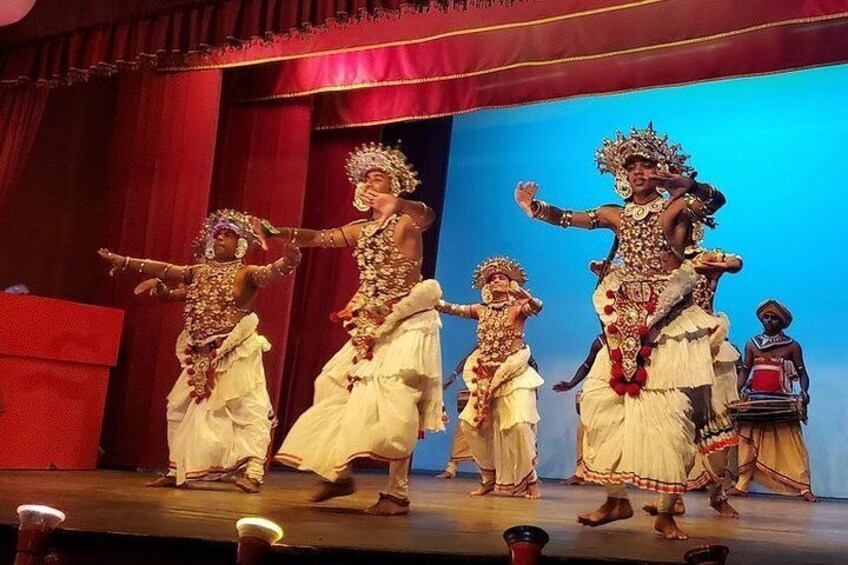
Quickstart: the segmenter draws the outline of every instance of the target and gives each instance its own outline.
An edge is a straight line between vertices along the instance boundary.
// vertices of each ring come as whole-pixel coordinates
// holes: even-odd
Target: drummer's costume
[[[790,421],[754,423],[739,422],[739,478],[734,488],[742,493],[747,492],[753,480],[777,493],[792,496],[802,496],[811,491],[810,480],[809,458],[799,420]],[[749,341],[747,348],[753,352],[753,366],[742,368],[750,370],[747,386],[753,394],[762,393],[793,394],[793,382],[805,368],[784,356],[775,355],[776,351],[783,352],[796,342],[781,331],[776,335],[769,336],[764,333],[756,336]],[[775,300],[768,300],[758,308],[757,315],[761,318],[768,311],[781,319],[784,328],[789,326],[793,317],[787,308]]]

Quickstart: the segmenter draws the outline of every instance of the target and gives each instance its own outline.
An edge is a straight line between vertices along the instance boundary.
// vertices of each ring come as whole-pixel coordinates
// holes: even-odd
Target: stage
[[[543,482],[543,499],[536,501],[489,496],[478,498],[466,495],[476,485],[472,476],[445,481],[418,474],[412,478],[412,514],[400,517],[369,517],[358,512],[374,501],[384,481],[382,474],[360,474],[357,494],[314,506],[307,501],[316,479],[303,473],[273,472],[260,495],[245,495],[229,484],[196,484],[188,489],[145,489],[149,475],[112,471],[80,472],[0,472],[0,562],[5,563],[17,518],[14,508],[23,503],[45,503],[65,511],[67,518],[57,544],[80,554],[77,563],[234,563],[236,536],[234,522],[244,515],[260,515],[278,522],[285,529],[284,545],[276,548],[272,563],[434,563],[505,563],[506,547],[500,534],[517,523],[543,527],[552,537],[543,554],[547,563],[681,563],[686,549],[710,542],[731,547],[730,564],[789,563],[794,565],[844,563],[848,550],[848,501],[824,501],[816,505],[768,495],[733,501],[742,514],[740,520],[722,519],[709,508],[705,493],[687,494],[687,514],[679,524],[693,536],[686,542],[665,542],[651,529],[652,519],[640,511],[631,519],[594,530],[577,525],[575,513],[594,509],[604,497],[599,487],[565,487],[552,480]],[[648,492],[632,492],[631,499],[636,509],[652,498]]]

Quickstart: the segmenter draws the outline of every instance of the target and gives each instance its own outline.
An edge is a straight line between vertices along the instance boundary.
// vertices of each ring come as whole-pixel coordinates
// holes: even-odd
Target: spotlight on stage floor
[[[725,565],[727,557],[730,552],[728,547],[720,545],[703,545],[688,551],[684,556],[685,565]]]
[[[542,549],[549,541],[549,534],[542,529],[534,526],[524,525],[516,525],[504,531],[503,536],[509,548],[510,552],[511,565],[537,565]]]
[[[283,530],[279,525],[267,519],[256,517],[245,517],[237,521],[236,526],[239,536],[237,555],[237,565],[259,565],[267,554],[271,546],[283,538]]]
[[[33,565],[42,563],[42,559],[46,549],[48,540],[54,529],[65,520],[65,514],[58,510],[47,506],[37,505],[22,505],[17,508],[20,523],[14,565]]]

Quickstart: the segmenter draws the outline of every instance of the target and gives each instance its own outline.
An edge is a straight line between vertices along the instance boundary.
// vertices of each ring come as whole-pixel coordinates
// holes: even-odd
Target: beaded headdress
[[[408,162],[406,157],[399,147],[389,147],[379,143],[370,142],[359,147],[349,155],[346,164],[346,171],[348,179],[357,189],[354,204],[360,211],[366,211],[370,208],[362,201],[358,194],[368,172],[376,170],[384,172],[390,176],[392,193],[395,197],[405,193],[412,193],[421,182],[417,177],[417,173]]]
[[[203,224],[200,232],[193,242],[192,246],[196,255],[202,256],[205,250],[218,232],[223,229],[228,229],[233,231],[238,237],[247,241],[248,245],[258,241],[258,237],[251,224],[251,216],[245,213],[230,209],[220,209],[210,214],[206,219]]]
[[[500,273],[506,275],[511,281],[515,281],[519,286],[523,286],[527,280],[527,274],[518,262],[510,258],[501,256],[487,259],[480,264],[475,270],[473,277],[473,288],[482,289],[493,274]]]
[[[599,172],[612,174],[615,178],[615,191],[624,199],[630,198],[632,191],[627,180],[626,164],[636,157],[640,157],[657,163],[658,169],[667,170],[671,169],[680,174],[692,174],[695,170],[686,163],[690,156],[684,153],[680,144],[669,144],[667,133],[661,136],[654,130],[653,125],[649,122],[646,128],[641,131],[632,126],[629,136],[625,137],[621,132],[617,131],[613,140],[604,139],[601,146],[596,150],[595,159]]]

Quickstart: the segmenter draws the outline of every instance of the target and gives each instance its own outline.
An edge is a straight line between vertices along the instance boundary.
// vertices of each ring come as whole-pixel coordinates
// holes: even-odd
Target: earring
[[[627,200],[631,197],[633,192],[632,188],[627,180],[626,176],[616,175],[614,187],[616,192],[623,200]]]
[[[237,244],[235,252],[235,257],[239,259],[243,258],[247,252],[248,246],[248,241],[244,238],[239,238]]]
[[[213,245],[211,241],[207,243],[204,254],[207,259],[211,260],[215,258],[215,253]]]
[[[485,284],[481,290],[482,299],[485,304],[489,304],[492,302],[493,298],[492,292],[488,284]]]
[[[510,283],[510,290],[514,293],[518,291],[520,287],[520,285],[515,280],[511,280]]]
[[[370,206],[363,200],[362,195],[366,188],[365,183],[359,181],[356,185],[354,196],[353,205],[356,209],[362,212],[367,212],[370,210]]]

